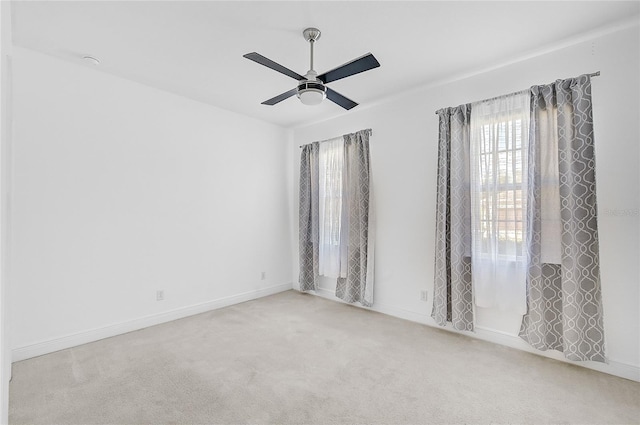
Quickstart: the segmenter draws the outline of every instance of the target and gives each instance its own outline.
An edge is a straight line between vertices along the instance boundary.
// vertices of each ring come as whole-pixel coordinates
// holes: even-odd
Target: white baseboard
[[[448,326],[444,327],[438,326],[432,318],[426,314],[415,312],[392,306],[375,303],[372,308],[363,307],[358,304],[353,305],[395,317],[456,333],[463,334],[470,337],[517,349],[545,357],[571,364],[635,381],[640,382],[640,367],[611,359],[607,363],[593,362],[576,362],[568,360],[558,351],[540,351],[530,346],[518,336],[479,326],[475,326],[476,332],[458,331]],[[335,301],[345,302],[335,296],[333,291],[323,288],[319,288],[315,295]]]
[[[80,332],[22,347],[12,349],[12,361],[14,362],[31,358],[107,338],[194,315],[247,301],[282,292],[292,289],[292,283],[287,283],[218,299],[188,306],[157,314],[151,315],[128,321]]]

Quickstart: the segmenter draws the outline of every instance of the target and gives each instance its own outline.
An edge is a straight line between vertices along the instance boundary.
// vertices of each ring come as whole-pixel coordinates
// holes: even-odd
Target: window
[[[319,289],[320,276],[335,278],[335,296],[347,302],[359,302],[368,307],[373,304],[373,254],[374,230],[372,217],[371,198],[369,138],[372,130],[366,129],[327,141],[310,143],[302,146],[300,165],[299,219],[300,289],[304,291],[315,291]]]
[[[523,180],[522,123],[522,118],[518,116],[513,116],[494,123],[483,124],[478,142],[478,166],[476,170],[479,174],[479,186],[477,194],[480,207],[478,212],[479,218],[480,234],[483,252],[487,253],[491,252],[491,241],[495,238],[498,245],[495,249],[504,255],[514,255],[521,258],[524,254],[524,206],[523,199],[525,195],[522,185]]]
[[[344,143],[343,136],[321,143],[319,149],[319,274],[328,277],[346,277],[346,248],[342,235],[345,210],[342,200],[344,182],[343,178],[344,162]]]
[[[526,169],[529,129],[529,91],[472,104],[470,126],[470,175],[472,262],[472,276],[476,306],[514,311],[523,314],[526,310],[526,212],[527,178]]]

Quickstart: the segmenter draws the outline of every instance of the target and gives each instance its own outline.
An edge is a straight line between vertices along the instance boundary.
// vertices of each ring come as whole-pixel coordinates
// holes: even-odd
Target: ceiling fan
[[[325,98],[348,110],[359,104],[326,86],[325,84],[378,67],[379,63],[371,53],[366,54],[334,69],[319,75],[314,69],[313,53],[314,43],[320,38],[321,32],[316,28],[308,28],[303,31],[303,36],[310,44],[310,70],[303,76],[255,52],[242,55],[244,57],[295,79],[299,82],[297,87],[263,102],[264,105],[274,105],[294,95],[298,97],[303,104],[310,105],[316,105],[322,102]]]

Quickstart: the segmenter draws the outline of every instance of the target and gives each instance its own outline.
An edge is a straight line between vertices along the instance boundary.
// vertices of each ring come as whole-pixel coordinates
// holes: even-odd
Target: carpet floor
[[[10,388],[10,424],[366,424],[493,423],[544,424],[623,424],[640,422],[640,384],[591,370],[294,291],[278,294],[15,363]]]

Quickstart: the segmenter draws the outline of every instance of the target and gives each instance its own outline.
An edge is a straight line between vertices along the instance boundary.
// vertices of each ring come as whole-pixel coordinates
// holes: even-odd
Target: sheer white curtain
[[[472,223],[472,274],[475,303],[478,307],[492,308],[524,314],[526,310],[526,246],[525,242],[527,178],[526,166],[529,131],[529,111],[530,95],[529,90],[472,104],[470,124],[470,164]]]
[[[538,147],[539,153],[539,163],[535,173],[539,173],[540,185],[540,257],[541,263],[554,264],[561,264],[561,238],[562,232],[559,176],[557,108],[550,104],[545,110],[540,113],[536,123],[538,137],[547,143],[539,143]],[[572,111],[564,111],[566,115],[571,116]]]
[[[346,237],[341,236],[346,233],[344,228],[346,209],[342,199],[344,180],[343,175],[345,158],[344,137],[339,137],[320,143],[319,149],[319,275],[336,278],[347,276],[347,260]]]

